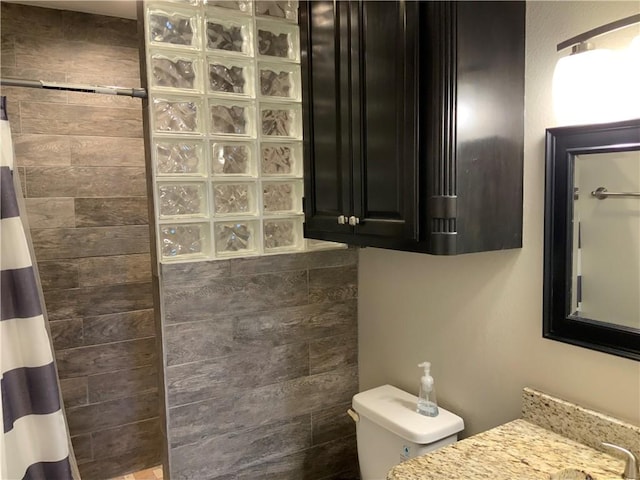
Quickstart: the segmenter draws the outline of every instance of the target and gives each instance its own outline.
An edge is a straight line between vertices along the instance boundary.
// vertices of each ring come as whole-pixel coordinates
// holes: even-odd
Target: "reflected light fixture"
[[[629,47],[623,50],[596,49],[589,41],[596,37],[636,24],[640,24],[640,14],[636,14],[599,27],[557,44],[557,51],[572,47],[571,55],[561,58],[556,65],[553,78],[553,102],[557,125],[569,125],[603,123],[640,117],[640,35],[634,39]]]

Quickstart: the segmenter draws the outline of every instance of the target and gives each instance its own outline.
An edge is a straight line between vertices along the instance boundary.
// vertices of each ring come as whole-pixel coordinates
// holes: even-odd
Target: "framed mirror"
[[[546,132],[546,165],[543,308],[543,337],[634,359],[640,361],[640,119],[606,124],[550,128]]]

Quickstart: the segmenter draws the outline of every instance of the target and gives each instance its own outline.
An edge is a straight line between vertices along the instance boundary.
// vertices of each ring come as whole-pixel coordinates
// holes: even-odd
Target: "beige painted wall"
[[[516,250],[475,254],[449,258],[369,248],[361,250],[359,276],[359,361],[361,391],[387,382],[417,394],[420,372],[416,365],[424,359],[432,362],[440,404],[462,415],[466,424],[465,436],[479,432],[520,416],[521,388],[530,386],[640,424],[640,363],[542,338],[542,286],[544,179],[544,128],[554,125],[551,100],[551,80],[557,55],[554,47],[558,42],[605,23],[639,12],[639,2],[529,2],[527,8],[525,160],[524,171],[524,247]]]

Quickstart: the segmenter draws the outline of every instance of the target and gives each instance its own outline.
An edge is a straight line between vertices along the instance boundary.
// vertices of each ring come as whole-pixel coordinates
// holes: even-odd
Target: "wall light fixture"
[[[556,65],[553,78],[553,101],[557,125],[569,125],[603,123],[640,117],[640,33],[624,50],[597,49],[589,40],[640,23],[640,13],[601,26],[564,41],[557,45],[557,52],[572,47],[571,55],[561,58]]]

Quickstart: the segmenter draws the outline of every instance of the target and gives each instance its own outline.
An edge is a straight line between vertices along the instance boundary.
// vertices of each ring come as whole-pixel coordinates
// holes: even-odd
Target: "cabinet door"
[[[418,41],[419,3],[411,1],[365,1],[351,3],[352,50],[352,130],[354,149],[354,214],[361,220],[355,231],[359,235],[384,237],[404,241],[417,239],[417,197],[418,185],[417,158],[418,66],[417,59]],[[380,245],[395,248],[393,242]]]
[[[352,94],[349,73],[350,36],[349,25],[349,2],[315,1],[300,3],[300,14],[303,85],[305,180],[305,236],[313,238],[334,239],[323,234],[329,233],[352,234],[353,228],[338,223],[338,217],[351,215],[352,147],[350,130],[349,101]]]
[[[305,236],[360,244],[399,248],[417,239],[417,196],[418,188],[416,131],[417,125],[418,63],[418,2],[338,1],[301,2],[300,9],[305,128]],[[356,216],[360,223],[353,229],[337,222],[341,215],[347,218]]]

